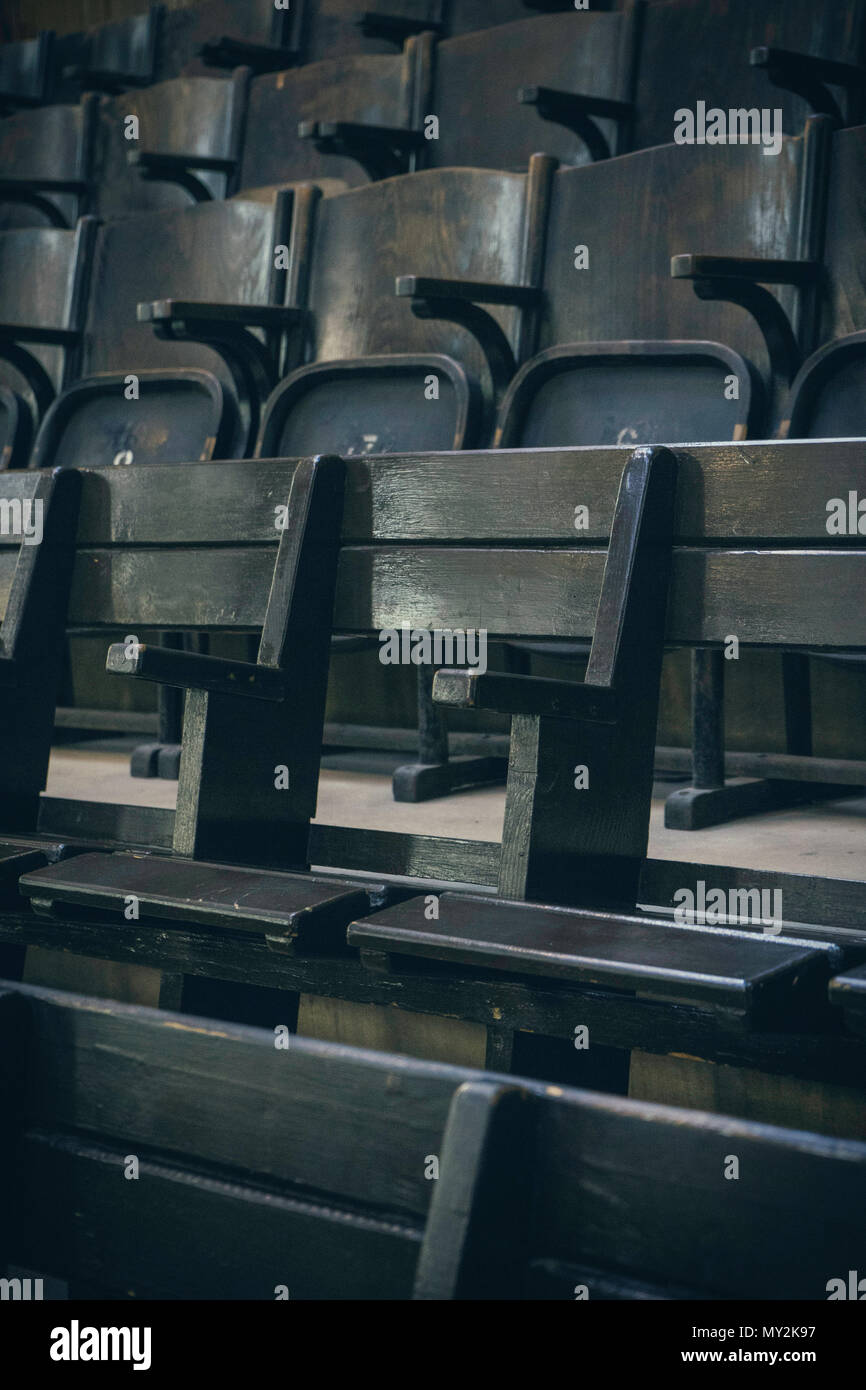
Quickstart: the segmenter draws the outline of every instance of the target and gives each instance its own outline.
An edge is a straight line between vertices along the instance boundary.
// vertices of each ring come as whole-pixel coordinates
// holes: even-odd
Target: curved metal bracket
[[[484,354],[492,382],[492,395],[485,403],[488,422],[498,399],[504,392],[516,371],[516,363],[513,351],[501,326],[481,304],[497,304],[529,309],[536,307],[541,296],[540,289],[527,286],[501,285],[444,280],[409,275],[397,277],[395,291],[398,297],[410,298],[412,312],[418,319],[450,321],[463,327],[476,339]]]
[[[770,291],[759,285],[746,281],[706,279],[694,281],[693,288],[698,298],[705,301],[725,301],[736,304],[748,311],[756,321],[766,342],[773,374],[789,385],[799,368],[801,355],[789,318],[779,302]]]
[[[412,157],[425,143],[422,133],[408,128],[392,128],[355,122],[334,122],[310,120],[299,122],[298,138],[312,140],[318,153],[328,156],[339,156],[352,159],[362,167],[372,182],[399,176],[410,170]]]
[[[750,66],[765,70],[772,85],[791,92],[805,100],[814,113],[830,115],[844,125],[846,121],[839,105],[829,89],[830,85],[842,87],[853,101],[856,109],[848,114],[853,121],[861,118],[864,89],[866,85],[866,69],[858,65],[830,60],[804,53],[771,47],[761,46],[750,51]]]
[[[788,315],[777,299],[764,287],[768,284],[788,284],[802,289],[814,284],[820,268],[815,261],[773,260],[686,254],[674,256],[671,263],[671,276],[675,279],[691,279],[696,296],[703,300],[735,303],[749,312],[758,324],[766,343],[772,374],[788,387],[800,366],[802,353]]]
[[[55,389],[51,379],[42,364],[32,353],[11,338],[6,338],[0,332],[0,358],[8,363],[22,375],[34,397],[36,408],[36,420],[39,424],[55,397]]]
[[[473,303],[455,299],[429,299],[421,297],[412,299],[410,307],[415,317],[422,320],[446,320],[462,326],[476,338],[484,353],[491,374],[495,395],[499,396],[506,388],[516,370],[514,355],[506,336],[501,327],[488,311]]]
[[[7,180],[0,179],[0,203],[16,203],[32,207],[44,215],[51,226],[66,230],[71,229],[72,223],[46,194],[49,191],[61,193],[72,193],[80,196],[85,190],[83,185],[71,185],[41,192],[36,184],[27,181]]]
[[[595,122],[598,117],[621,121],[630,120],[634,110],[630,103],[581,95],[540,86],[529,86],[518,89],[517,99],[520,104],[534,106],[542,119],[562,126],[574,132],[586,145],[593,161],[609,159],[612,154],[609,141]]]
[[[229,178],[236,168],[236,160],[225,158],[176,155],[145,151],[132,150],[127,152],[127,162],[130,167],[136,169],[143,180],[151,182],[171,182],[185,189],[196,203],[214,200],[214,194],[198,175],[205,173],[220,173]]]
[[[186,319],[152,320],[152,326],[157,337],[164,340],[202,343],[214,349],[221,357],[230,373],[237,397],[243,439],[242,444],[244,455],[251,451],[258,433],[262,402],[274,387],[277,377],[277,365],[271,351],[248,329],[239,325],[220,324],[190,317]]]

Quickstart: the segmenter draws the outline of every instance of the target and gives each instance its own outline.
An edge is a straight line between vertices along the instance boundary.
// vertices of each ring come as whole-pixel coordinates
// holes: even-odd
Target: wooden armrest
[[[220,323],[229,325],[277,330],[294,325],[306,315],[303,309],[271,305],[255,305],[165,299],[139,303],[137,310],[138,321],[164,324],[191,321]]]
[[[461,708],[484,709],[506,714],[518,714],[580,719],[613,725],[617,718],[617,698],[614,689],[547,678],[466,670],[439,670],[434,677],[433,696],[436,703]]]
[[[437,277],[426,277],[411,275],[404,275],[396,277],[395,292],[398,297],[409,297],[419,299],[441,299],[493,305],[508,305],[527,308],[533,307],[540,302],[542,292],[539,288],[532,287],[446,279]]]
[[[243,696],[255,699],[276,702],[284,701],[286,694],[286,679],[281,670],[256,664],[143,644],[117,643],[110,646],[106,660],[106,670],[111,673],[183,688]]]
[[[671,258],[671,277],[681,279],[739,279],[761,284],[781,284],[804,285],[813,283],[818,274],[818,263],[814,261],[802,261],[694,254],[678,254]]]

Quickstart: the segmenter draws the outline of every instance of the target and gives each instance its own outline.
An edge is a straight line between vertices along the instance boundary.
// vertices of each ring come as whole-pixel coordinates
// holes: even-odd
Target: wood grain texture
[[[840,954],[829,947],[814,949],[732,929],[701,930],[610,914],[597,914],[443,894],[439,900],[439,918],[427,921],[424,898],[415,898],[351,924],[347,938],[354,945],[515,973],[542,975],[549,979],[567,979],[586,987],[596,986],[635,992],[637,996],[732,1010],[748,1018],[784,1010],[789,991],[807,989],[814,1002],[822,997],[830,970]],[[45,878],[45,870],[27,878]]]
[[[553,542],[578,546],[608,539],[618,484],[632,448],[614,446],[396,455],[366,460],[348,458],[343,542],[476,541]],[[866,495],[866,450],[858,440],[840,441],[794,441],[676,446],[679,482],[674,527],[677,544],[794,542],[857,547],[857,537],[829,539],[826,527],[828,499],[854,489]],[[84,469],[78,545],[189,545],[276,543],[275,508],[287,502],[296,460],[244,460],[147,469]],[[9,473],[0,482],[0,496],[30,495],[27,476]],[[588,508],[589,527],[576,533],[573,514],[578,503]]]
[[[341,552],[334,620],[335,631],[373,633],[406,625],[422,629],[486,629],[491,635],[545,638],[586,638],[592,635],[604,562],[604,551],[402,548],[377,549],[346,548]],[[866,649],[866,615],[858,608],[866,566],[866,554],[836,550],[675,550],[666,640],[673,645],[723,644],[732,633],[742,645]],[[231,551],[184,550],[78,551],[70,599],[69,620],[71,627],[140,629],[253,629],[261,625],[273,566],[273,551],[250,547]],[[8,553],[0,555],[0,605],[9,588],[12,566]]]

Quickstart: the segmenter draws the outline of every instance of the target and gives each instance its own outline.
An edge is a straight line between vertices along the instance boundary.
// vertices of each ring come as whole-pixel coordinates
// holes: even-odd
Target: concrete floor
[[[740,820],[707,830],[688,833],[665,830],[663,823],[664,794],[669,788],[660,786],[653,805],[649,852],[650,856],[866,880],[866,797],[850,798]],[[495,841],[501,839],[505,791],[501,786],[465,792],[421,805],[395,804],[391,797],[390,777],[385,773],[324,770],[321,775],[317,819],[320,823]],[[128,773],[128,754],[82,744],[53,750],[47,788],[48,795],[172,808],[176,801],[176,782],[132,779]]]

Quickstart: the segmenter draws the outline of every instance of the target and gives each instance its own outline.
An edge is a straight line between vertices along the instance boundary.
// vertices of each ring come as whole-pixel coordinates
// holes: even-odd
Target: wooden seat
[[[827,973],[840,956],[839,947],[807,945],[735,930],[703,930],[642,918],[554,909],[445,892],[438,900],[438,918],[427,920],[425,899],[415,898],[351,924],[347,937],[373,968],[387,968],[388,951],[513,974],[537,975],[582,986],[630,992],[638,998],[662,1000],[738,1016],[749,1026],[777,1026],[803,1018],[826,987]],[[32,892],[27,885],[40,878],[38,872],[24,879],[24,892]]]
[[[284,278],[275,270],[273,248],[285,236],[291,198],[287,193],[271,201],[210,203],[105,222],[99,229],[93,252],[94,267],[81,340],[78,380],[53,403],[35,446],[34,467],[73,467],[85,458],[105,465],[181,461],[225,455],[240,456],[253,448],[262,400],[276,379],[279,337],[292,325],[292,315],[279,304]],[[199,253],[201,239],[210,247],[207,257]],[[242,243],[245,257],[240,263],[235,250]]]
[[[91,209],[105,220],[161,209],[182,209],[194,202],[224,197],[235,192],[243,129],[247,114],[250,72],[242,67],[225,79],[200,77],[178,78],[100,101]]]
[[[330,58],[289,71],[257,76],[251,85],[245,138],[236,187],[246,189],[305,179],[337,179],[348,187],[417,168],[423,137],[411,129],[418,82],[418,42],[410,39],[404,52]],[[272,138],[275,127],[283,132],[280,141]]]
[[[0,1262],[64,1280],[71,1298],[327,1299],[706,1298],[821,1299],[834,1272],[854,1268],[865,1235],[861,1201],[866,1145],[563,1088],[297,1039],[279,1048],[273,1032],[11,985],[0,996],[0,1078],[13,1100],[5,1131],[3,1240]],[[724,1181],[735,1155],[738,1181]],[[19,1081],[22,1038],[27,1081]]]
[[[62,870],[44,879],[37,872],[24,874],[20,884],[37,912],[49,915],[75,903],[104,911],[123,909],[133,895],[137,913],[145,919],[159,918],[263,936],[272,949],[288,953],[305,949],[324,950],[344,947],[346,927],[355,913],[366,914],[377,901],[389,899],[385,886],[322,877],[269,873],[198,863],[193,881],[185,863],[169,858],[118,853],[112,855],[82,854],[64,863]]]
[[[336,79],[350,84],[348,110],[340,88],[317,94],[310,84],[312,69],[296,75],[310,94],[300,134],[322,154],[357,160],[373,178],[417,168],[450,168],[459,166],[524,170],[537,149],[574,165],[627,148],[638,36],[633,4],[621,10],[539,15],[442,40],[434,29],[407,40],[403,56],[402,102],[391,101],[383,115],[377,115],[369,100],[352,115],[352,95],[360,79],[395,82],[397,59],[358,60]],[[343,162],[334,171],[345,177]],[[539,113],[550,123],[540,126]]]
[[[239,895],[252,869],[297,873],[308,866],[430,881],[473,883],[498,889],[501,896],[635,917],[637,903],[671,912],[689,884],[782,893],[781,918],[799,939],[819,975],[831,944],[855,962],[866,932],[861,886],[703,865],[645,860],[657,691],[649,676],[664,643],[721,641],[735,604],[746,646],[807,646],[816,633],[846,649],[866,646],[854,593],[862,555],[857,536],[825,550],[818,546],[827,476],[857,476],[863,465],[857,442],[814,446],[793,442],[683,448],[672,557],[672,585],[664,629],[664,595],[647,583],[617,588],[630,504],[615,502],[623,466],[635,505],[655,457],[614,448],[378,457],[304,464],[263,460],[244,463],[243,490],[231,463],[85,471],[69,617],[73,627],[266,630],[257,665],[150,648],[113,649],[109,669],[171,684],[190,684],[177,814],[42,799],[38,828],[52,839],[96,833],[104,843],[175,852],[172,897],[192,905],[171,944],[143,919],[136,932],[136,958],[183,971],[184,959],[223,978],[281,979],[283,987],[369,999],[412,998],[422,1011],[479,1014],[471,980],[497,936],[496,905],[483,906],[489,941],[480,932],[470,970],[445,927],[429,934],[428,963],[464,971],[457,984],[401,969],[368,983],[349,956],[337,970],[316,954],[313,920],[304,963],[265,967],[263,957],[214,940],[201,955],[194,922],[200,861],[218,865]],[[327,576],[335,585],[334,632],[369,636],[400,622],[427,628],[447,614],[452,628],[482,623],[490,634],[593,635],[596,673],[604,651],[620,651],[612,687],[596,674],[587,687],[529,677],[453,672],[439,677],[440,698],[506,707],[513,715],[512,762],[503,846],[309,825],[315,804],[330,618]],[[707,989],[746,997],[746,979],[765,979],[761,962],[797,960],[785,943],[735,938],[755,970],[730,967],[731,937],[659,923],[656,916],[637,930],[634,960],[619,962],[606,988],[616,998],[634,985],[629,970],[677,940],[705,953],[713,988],[694,972],[690,1007],[669,999],[641,1015],[609,1009],[603,1026],[627,1045],[684,1049]],[[731,1038],[737,1011],[728,1000],[703,1027],[698,1052],[849,1083],[859,1064],[851,1045],[834,1040],[832,1018],[813,999],[811,965],[795,989],[793,972],[770,973],[754,995],[753,1020],[777,987],[795,1021],[787,1042],[761,1028],[748,1046]],[[134,864],[142,902],[161,899],[165,862],[159,854],[131,861],[107,855],[39,872],[37,897],[52,901],[58,931],[92,954],[126,952],[118,906],[124,864]],[[559,1035],[530,910],[513,905],[507,912],[535,985],[495,995],[505,1033],[545,998],[546,1027]],[[629,618],[636,597],[649,606],[638,632],[648,648],[640,660],[612,639],[609,624]],[[574,539],[575,478],[596,528],[587,539]],[[660,537],[646,551],[656,586],[663,582]],[[335,538],[341,469],[346,472],[342,541]],[[307,516],[303,526],[274,527],[280,496],[288,518]],[[589,789],[575,790],[574,769],[583,762],[591,774]],[[165,497],[183,530],[166,533]],[[572,983],[586,998],[587,960]],[[47,729],[38,736],[34,713],[32,745],[47,750]],[[401,958],[400,929],[383,949]],[[759,493],[742,485],[757,475],[765,480]]]
[[[328,450],[347,456],[431,448],[463,449],[479,443],[490,428],[496,393],[512,369],[531,320],[553,160],[534,158],[526,174],[466,169],[424,171],[320,198],[317,186],[297,195],[293,232],[294,260],[301,269],[293,284],[293,304],[306,311],[311,361],[278,386],[268,405],[257,452],[261,456],[289,456]],[[489,782],[504,775],[504,759],[483,756],[447,760],[447,733],[431,702],[430,671],[422,671],[418,687],[419,757],[398,770],[393,785],[400,800],[416,800],[457,787]],[[415,313],[405,297],[394,296],[395,278],[408,266],[439,287],[453,287],[458,295],[467,280],[484,309],[467,299]],[[428,238],[426,232],[432,206],[443,208],[461,231],[452,238]],[[494,241],[487,232],[491,217],[499,229]]]

